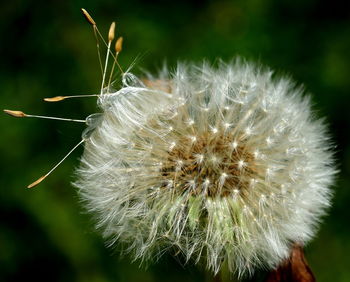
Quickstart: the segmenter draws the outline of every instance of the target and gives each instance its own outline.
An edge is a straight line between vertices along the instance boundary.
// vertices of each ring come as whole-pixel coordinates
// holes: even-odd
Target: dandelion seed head
[[[143,260],[152,260],[166,250],[183,253],[185,260],[203,261],[210,270],[217,273],[225,261],[230,271],[240,276],[252,273],[258,266],[273,268],[288,256],[294,242],[305,244],[314,236],[319,221],[330,201],[330,188],[335,171],[328,137],[323,123],[312,118],[308,101],[289,79],[272,79],[270,71],[259,68],[253,64],[236,61],[228,64],[220,63],[218,67],[179,64],[175,71],[164,70],[156,77],[149,76],[148,83],[127,72],[123,77],[123,87],[115,92],[102,94],[98,99],[102,114],[92,118],[93,127],[85,141],[85,150],[77,173],[78,179],[75,183],[88,210],[96,216],[97,225],[110,242],[119,242],[128,246],[127,250]]]

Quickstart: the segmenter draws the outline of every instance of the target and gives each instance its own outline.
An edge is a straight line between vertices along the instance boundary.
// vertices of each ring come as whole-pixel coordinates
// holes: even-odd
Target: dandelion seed
[[[202,163],[204,159],[204,155],[202,154],[201,154],[194,155],[195,158],[198,163]]]
[[[172,151],[176,145],[176,142],[171,142],[170,147],[169,145],[169,150]]]
[[[243,160],[239,160],[238,163],[238,168],[241,169],[246,165],[244,161]]]
[[[231,144],[231,147],[234,149],[236,149],[238,145],[239,144],[235,141],[234,140]]]
[[[190,139],[192,143],[196,142],[197,139],[196,136],[190,136],[189,139]]]

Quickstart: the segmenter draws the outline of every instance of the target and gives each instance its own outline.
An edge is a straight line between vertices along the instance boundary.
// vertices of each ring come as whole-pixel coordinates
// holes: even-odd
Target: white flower
[[[221,63],[215,68],[205,64],[198,66],[180,64],[174,73],[165,70],[157,77],[149,77],[144,83],[128,72],[123,76],[124,86],[117,92],[104,94],[98,99],[103,114],[91,117],[90,126],[85,134],[85,148],[78,174],[77,186],[88,209],[97,219],[97,225],[111,244],[119,242],[127,245],[137,258],[151,261],[166,250],[182,253],[186,261],[204,261],[207,267],[215,273],[219,271],[223,263],[227,263],[230,271],[242,275],[252,273],[256,267],[274,267],[288,256],[291,247],[294,242],[304,244],[313,237],[320,219],[330,202],[330,187],[335,171],[330,145],[323,122],[312,117],[308,98],[302,98],[302,90],[287,79],[272,79],[272,72],[258,68],[252,64],[237,61],[226,65]]]

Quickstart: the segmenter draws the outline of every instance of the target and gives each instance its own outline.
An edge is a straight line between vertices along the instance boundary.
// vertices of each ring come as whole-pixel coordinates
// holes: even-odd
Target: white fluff
[[[331,193],[329,189],[335,172],[329,139],[322,121],[314,119],[310,111],[309,99],[302,96],[302,91],[287,78],[272,79],[272,72],[238,60],[228,64],[220,63],[217,68],[204,63],[200,66],[180,64],[173,73],[165,69],[156,77],[149,77],[144,82],[127,72],[123,78],[124,86],[117,92],[103,94],[98,100],[103,114],[89,118],[90,126],[85,134],[85,149],[78,172],[78,179],[75,183],[87,208],[97,218],[97,225],[111,244],[118,242],[126,246],[136,257],[146,261],[155,259],[165,251],[183,254],[185,261],[204,262],[208,268],[215,273],[226,263],[231,271],[239,276],[252,273],[256,267],[273,268],[287,257],[294,242],[305,244],[313,237],[320,219],[330,202]]]

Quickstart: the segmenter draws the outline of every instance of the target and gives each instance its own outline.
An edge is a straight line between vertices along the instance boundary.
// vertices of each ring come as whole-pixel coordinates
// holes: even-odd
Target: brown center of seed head
[[[248,191],[250,180],[254,178],[255,170],[254,158],[247,148],[244,144],[237,144],[231,136],[218,134],[214,139],[209,134],[197,137],[195,141],[185,138],[169,151],[168,159],[163,164],[161,171],[164,180],[163,189],[174,189],[179,193],[189,192],[193,195],[199,195],[203,194],[209,197],[223,197],[238,193],[242,198]]]

